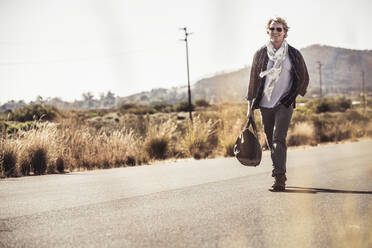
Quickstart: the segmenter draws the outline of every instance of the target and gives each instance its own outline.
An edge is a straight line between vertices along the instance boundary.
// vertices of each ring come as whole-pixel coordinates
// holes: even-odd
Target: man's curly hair
[[[271,24],[274,22],[274,23],[278,23],[282,24],[283,27],[285,32],[284,38],[288,37],[287,36],[287,35],[289,28],[285,19],[280,17],[272,17],[274,18],[270,18],[266,25],[267,33],[269,33],[269,29]]]

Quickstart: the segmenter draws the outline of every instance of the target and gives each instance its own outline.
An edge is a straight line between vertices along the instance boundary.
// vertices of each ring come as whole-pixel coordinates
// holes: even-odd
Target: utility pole
[[[362,95],[363,103],[364,113],[366,110],[366,102],[365,87],[365,82],[364,78],[365,74],[364,75],[364,70],[361,71],[362,77]]]
[[[186,45],[186,51],[187,69],[188,87],[188,95],[189,111],[189,115],[191,122],[192,120],[192,113],[191,96],[190,80],[189,71],[189,65],[188,48],[188,36],[192,34],[187,32],[187,27],[183,27],[185,28],[180,28],[180,30],[184,30],[185,34],[185,38],[180,41],[185,41]]]
[[[321,73],[321,69],[323,64],[319,61],[317,61],[318,65],[319,72],[319,76],[320,90],[320,98],[322,98],[322,84]]]

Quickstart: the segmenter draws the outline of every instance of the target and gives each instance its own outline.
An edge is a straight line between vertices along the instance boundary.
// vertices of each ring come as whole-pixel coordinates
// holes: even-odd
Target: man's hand
[[[248,118],[252,117],[254,120],[254,111],[252,109],[251,103],[252,105],[251,101],[248,101],[248,104],[247,117]]]

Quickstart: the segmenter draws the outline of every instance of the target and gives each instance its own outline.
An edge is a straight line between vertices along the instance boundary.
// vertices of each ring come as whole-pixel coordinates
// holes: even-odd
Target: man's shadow
[[[366,191],[346,190],[330,189],[320,188],[316,188],[302,187],[290,186],[286,186],[286,187],[285,191],[280,191],[283,193],[308,193],[312,194],[321,193],[332,193],[351,194],[372,194],[372,191]]]

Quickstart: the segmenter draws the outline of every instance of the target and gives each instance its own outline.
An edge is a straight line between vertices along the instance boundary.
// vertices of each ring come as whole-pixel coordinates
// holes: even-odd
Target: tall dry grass
[[[185,131],[183,136],[180,142],[181,147],[187,156],[197,158],[195,159],[205,158],[209,156],[218,145],[217,128],[216,130],[217,123],[212,121],[211,119],[207,120],[206,122],[202,120],[201,116],[196,116],[193,120],[193,122],[189,121],[187,122]]]
[[[138,165],[147,162],[147,157],[143,152],[143,141],[135,130],[122,127],[119,129],[101,129],[97,130],[87,125],[77,125],[71,128],[66,129],[64,128],[61,129],[62,145],[65,149],[63,152],[67,159],[67,163],[71,170],[111,168],[128,165]]]
[[[170,119],[166,121],[162,121],[159,123],[149,123],[146,134],[144,138],[144,146],[147,153],[150,158],[160,159],[164,159],[170,156],[175,156],[180,152],[180,147],[178,141],[179,135],[180,137],[180,132],[177,128],[177,124],[175,120]]]
[[[288,136],[287,139],[287,145],[290,146],[311,145],[316,145],[316,142],[315,129],[312,123],[306,122],[300,122],[295,124],[293,128],[289,130]]]
[[[12,146],[6,142],[2,140],[0,143],[0,152],[1,150],[0,157],[0,176],[3,177],[8,177],[17,176],[18,174],[16,168],[17,159],[17,155],[14,150]]]
[[[14,176],[21,175],[27,175],[32,170],[35,174],[54,173],[55,171],[57,158],[61,156],[60,151],[61,138],[58,132],[56,124],[48,122],[42,123],[38,122],[33,129],[26,131],[21,130],[16,134],[5,136],[2,141],[3,151],[11,150],[15,154],[16,166]]]
[[[143,151],[143,141],[133,129],[128,130],[124,128],[120,130],[104,131],[94,131],[94,129],[84,125],[67,128],[61,128],[59,124],[45,122],[36,124],[34,129],[27,131],[20,130],[17,134],[3,136],[0,144],[1,152],[1,167],[2,175],[8,176],[10,170],[6,167],[8,163],[4,163],[9,154],[13,156],[15,163],[15,172],[10,174],[16,176],[27,175],[31,172],[34,174],[38,174],[62,172],[66,169],[71,171],[85,169],[109,168],[121,166],[142,164],[148,161],[147,155]]]

